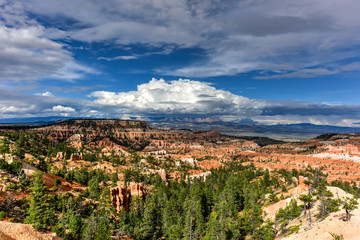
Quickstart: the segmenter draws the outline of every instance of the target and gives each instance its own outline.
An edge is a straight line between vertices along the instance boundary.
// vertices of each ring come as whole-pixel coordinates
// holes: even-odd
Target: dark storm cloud
[[[320,104],[306,103],[294,101],[284,101],[280,103],[275,103],[272,107],[270,102],[267,103],[271,106],[264,107],[261,115],[273,116],[278,115],[292,115],[309,116],[320,115],[325,116],[329,116],[333,115],[342,116],[345,118],[360,118],[360,105],[353,105],[349,106],[343,105],[336,105]]]

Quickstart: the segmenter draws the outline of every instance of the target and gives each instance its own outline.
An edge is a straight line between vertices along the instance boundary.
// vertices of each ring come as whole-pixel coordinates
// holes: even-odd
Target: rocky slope
[[[0,221],[0,239],[5,240],[62,240],[62,238],[58,237],[57,237],[56,233],[50,232],[45,233],[36,231],[32,226],[28,224],[14,223]]]
[[[300,170],[308,167],[317,168],[322,168],[325,173],[329,174],[327,179],[330,183],[335,180],[353,181],[359,184],[360,182],[360,134],[325,134],[313,139],[301,142],[271,145],[260,148],[255,151],[244,151],[239,154],[258,167],[273,169],[279,169],[283,168],[289,170],[295,169]]]
[[[31,130],[41,135],[46,136],[52,140],[61,141],[67,139],[75,134],[81,134],[84,139],[93,140],[98,137],[101,138],[110,137],[114,139],[133,139],[150,137],[151,138],[165,138],[177,137],[176,133],[172,132],[159,131],[151,128],[143,121],[124,120],[108,119],[71,119],[45,127],[35,128]]]
[[[98,147],[113,147],[116,145],[122,146],[134,150],[140,150],[152,143],[155,145],[162,145],[170,141],[174,140],[186,142],[186,141],[198,139],[220,138],[223,136],[216,131],[198,132],[194,132],[187,130],[160,130],[149,127],[144,121],[110,119],[71,119],[47,126],[38,128],[33,128],[28,130],[36,133],[42,137],[46,137],[50,140],[55,141],[66,141],[80,147],[79,142],[86,142]]]

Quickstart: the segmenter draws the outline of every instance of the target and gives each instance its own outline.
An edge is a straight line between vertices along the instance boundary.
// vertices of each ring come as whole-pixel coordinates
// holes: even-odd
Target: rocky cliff
[[[116,211],[120,211],[123,209],[128,212],[129,210],[132,199],[132,197],[137,197],[141,198],[143,202],[145,202],[147,193],[147,189],[145,187],[143,183],[140,183],[130,182],[128,186],[127,186],[123,183],[119,184],[115,187],[111,189],[110,188],[112,198],[112,202],[113,206],[118,210]]]
[[[51,125],[39,128],[35,128],[28,130],[35,132],[42,137],[46,137],[50,140],[55,141],[74,141],[74,136],[76,136],[76,141],[94,142],[103,146],[107,145],[111,146],[115,144],[138,150],[148,145],[151,139],[162,140],[166,139],[166,140],[179,138],[179,135],[177,131],[164,131],[151,128],[143,121],[108,119],[72,119]]]
[[[72,136],[76,134],[80,134],[88,140],[92,140],[98,137],[130,138],[142,137],[143,136],[156,137],[159,133],[159,132],[149,127],[145,122],[139,121],[127,120],[105,119],[72,119],[44,127],[31,129],[41,135],[47,135],[48,139],[59,141],[65,140]]]
[[[152,145],[162,147],[170,140],[178,140],[186,142],[196,139],[207,139],[220,138],[222,135],[217,132],[216,130],[203,132],[194,132],[186,130],[160,130],[149,127],[148,124],[142,121],[110,119],[70,119],[51,125],[39,128],[30,129],[27,131],[32,131],[44,138],[45,137],[53,141],[67,141],[73,143],[74,146],[82,146],[79,143],[85,142],[93,146],[106,147],[113,147],[117,145],[123,146],[133,150],[141,150],[152,142]]]

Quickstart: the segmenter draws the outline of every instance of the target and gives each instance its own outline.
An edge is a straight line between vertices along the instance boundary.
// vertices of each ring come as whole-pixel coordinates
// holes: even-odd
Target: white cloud
[[[136,59],[140,56],[135,55],[132,55],[128,56],[124,56],[108,57],[100,57],[97,59],[102,60],[110,61],[119,60],[131,60]]]
[[[184,79],[168,81],[153,79],[147,83],[139,85],[136,91],[122,92],[96,91],[91,94],[92,100],[53,97],[47,97],[36,95],[28,95],[12,90],[0,88],[0,118],[46,116],[53,115],[57,116],[90,117],[134,118],[145,119],[153,117],[208,118],[219,118],[226,122],[248,118],[267,124],[308,122],[318,124],[326,124],[344,126],[355,126],[360,118],[360,106],[292,101],[272,101],[246,98],[217,88],[209,83]]]
[[[35,104],[18,106],[14,105],[10,105],[0,104],[0,112],[5,113],[23,113],[34,110],[35,108]]]
[[[52,97],[53,95],[51,92],[47,91],[46,91],[42,93],[36,93],[35,95],[39,96]]]
[[[95,103],[104,106],[118,107],[123,111],[139,112],[144,113],[187,114],[223,114],[231,111],[234,115],[245,115],[253,114],[258,111],[258,107],[261,105],[261,101],[251,100],[245,97],[235,95],[227,91],[217,89],[208,83],[193,81],[186,79],[182,79],[171,81],[153,79],[148,83],[139,85],[137,91],[123,92],[118,93],[105,91],[97,91],[92,93],[91,96],[96,98]]]
[[[336,125],[349,126],[360,118],[360,106],[356,105],[339,105],[320,103],[315,103],[292,101],[272,101],[255,99],[251,99],[222,90],[216,88],[209,83],[184,79],[169,81],[153,79],[149,82],[138,86],[136,91],[123,92],[95,91],[89,96],[95,98],[93,102],[97,108],[113,116],[134,117],[163,116],[179,116],[186,117],[190,116],[215,117],[228,121],[250,118],[265,124],[310,122],[316,124],[332,124]],[[351,119],[346,121],[343,119]]]
[[[54,112],[65,112],[69,113],[71,112],[75,112],[75,109],[71,107],[67,107],[60,105],[56,105],[58,106],[53,106],[51,110]]]
[[[2,16],[3,21],[0,20],[0,80],[8,81],[37,80],[48,77],[71,80],[80,78],[87,74],[96,74],[96,71],[75,61],[71,52],[65,49],[65,45],[49,38],[49,36],[63,36],[62,31],[53,28],[49,29],[46,28],[34,20],[28,18],[23,9],[21,3],[15,3],[12,1],[7,1],[4,3],[0,3],[0,16]]]
[[[29,94],[25,93],[12,89],[2,88],[0,85],[0,118],[8,118],[31,117],[53,116],[57,116],[63,113],[68,113],[72,116],[86,116],[92,108],[92,103],[87,100],[81,99],[65,98],[54,96],[44,96],[36,94]],[[46,91],[44,95],[48,95]]]
[[[63,66],[63,63],[71,59],[70,53],[62,48],[62,45],[48,39],[41,37],[44,29],[40,26],[34,26],[19,28],[9,28],[4,26],[0,26],[0,79],[5,80],[27,80],[49,75],[54,71]]]
[[[50,78],[60,79],[70,81],[83,78],[85,74],[97,74],[101,73],[96,70],[81,64],[77,63],[74,61],[66,61],[62,67],[57,69],[48,76]]]

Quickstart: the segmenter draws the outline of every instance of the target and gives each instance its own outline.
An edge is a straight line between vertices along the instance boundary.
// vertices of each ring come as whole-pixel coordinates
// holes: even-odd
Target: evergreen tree
[[[351,216],[350,214],[351,210],[352,212],[353,210],[358,208],[358,204],[357,200],[353,197],[353,198],[346,197],[346,199],[344,199],[343,204],[343,208],[346,212],[346,216],[345,220],[348,221],[350,221]]]
[[[162,211],[162,227],[164,234],[165,237],[169,238],[173,238],[174,236],[173,237],[174,230],[178,230],[180,235],[182,231],[182,227],[178,228],[178,223],[180,222],[181,224],[180,217],[179,212],[178,212],[176,199],[173,195],[166,204]]]
[[[231,206],[234,203],[227,200],[225,193],[222,193],[218,198],[217,202],[214,207],[213,211],[210,215],[207,225],[206,231],[206,235],[204,239],[236,239],[240,238],[241,233],[240,232],[240,227],[238,219],[237,214],[231,210],[235,208]]]
[[[194,195],[188,198],[187,198],[184,204],[185,215],[184,222],[185,222],[184,231],[185,238],[190,240],[194,239],[198,239],[202,236],[204,229],[204,219],[202,205],[200,196]]]
[[[90,195],[89,197],[95,200],[98,200],[100,195],[100,190],[98,178],[95,175],[94,178],[93,176],[89,182],[89,191]]]
[[[149,196],[146,198],[144,214],[143,219],[143,225],[141,229],[141,234],[144,239],[156,239],[159,237],[160,229],[160,225],[161,221],[160,216],[159,209],[156,202],[157,201],[157,197],[158,196],[154,195],[153,196]]]
[[[77,210],[78,208],[77,204],[73,199],[71,196],[67,201],[66,207],[67,210],[66,211],[65,217],[67,225],[68,232],[68,236],[70,239],[74,239],[78,237],[81,232],[82,220],[81,216]]]
[[[9,145],[10,143],[6,137],[4,137],[1,139],[0,146],[0,154],[2,154],[2,157],[5,161],[5,154],[10,152],[10,148]]]
[[[108,220],[109,219],[103,218],[102,219],[98,225],[96,231],[94,238],[94,240],[111,240],[111,231],[110,226]]]
[[[301,215],[299,206],[297,204],[296,200],[292,199],[291,199],[290,203],[284,208],[280,208],[277,213],[275,219],[275,233],[277,230],[277,224],[279,223],[282,230],[289,224],[289,222],[298,217]]]
[[[29,215],[26,219],[26,222],[33,225],[34,228],[38,230],[46,230],[48,226],[52,226],[55,220],[54,217],[54,209],[50,203],[50,197],[46,193],[46,186],[42,179],[42,175],[40,171],[36,171],[34,175],[34,179],[31,187],[30,202]]]
[[[308,209],[309,214],[309,218],[310,226],[312,226],[312,221],[311,212],[310,207],[311,209],[311,204],[313,200],[312,195],[308,194],[304,194],[299,197],[300,200],[304,202],[304,207],[305,213],[306,215],[306,209]]]
[[[68,223],[69,235],[71,239],[74,239],[80,234],[81,230],[81,223],[82,225],[81,215],[77,212],[73,210],[71,210],[67,212],[68,218],[67,216]]]

